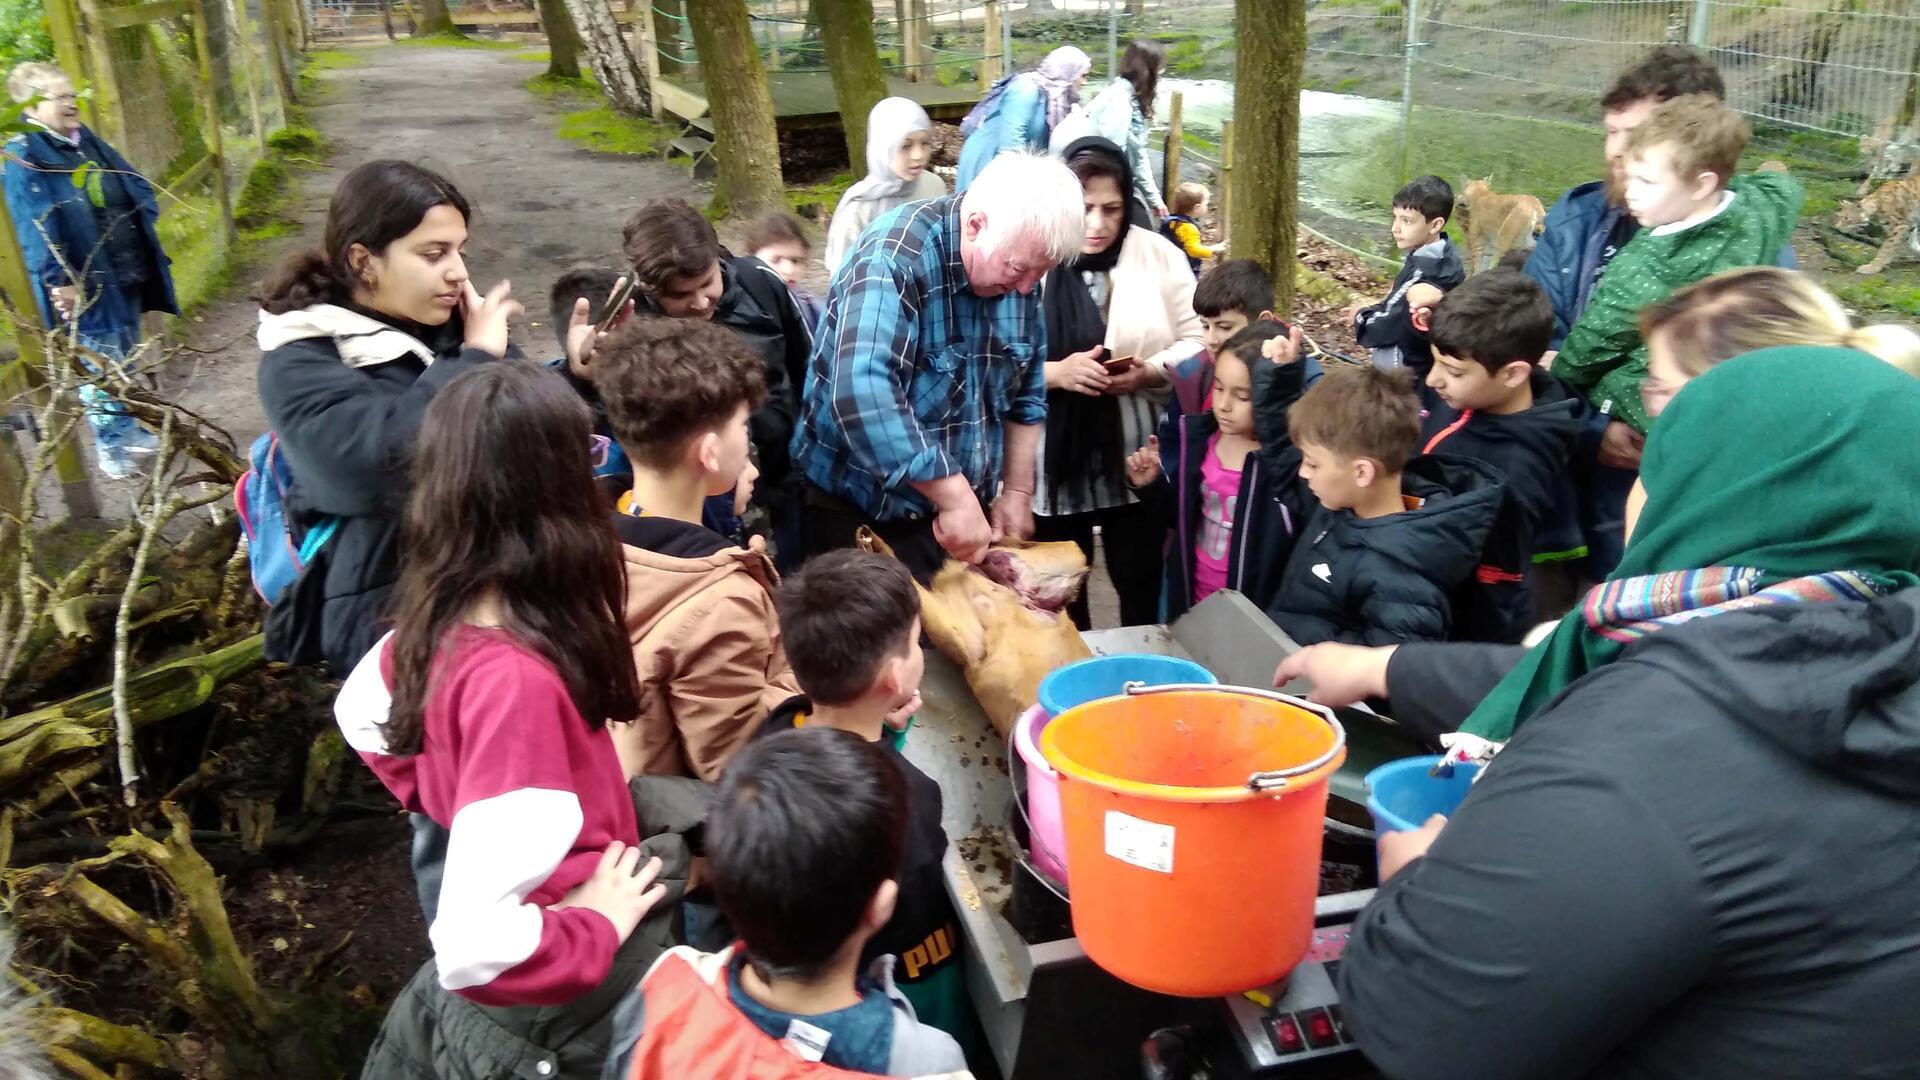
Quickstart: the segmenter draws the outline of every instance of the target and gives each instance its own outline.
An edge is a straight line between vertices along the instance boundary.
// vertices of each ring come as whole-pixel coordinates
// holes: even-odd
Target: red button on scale
[[[1283,1055],[1298,1053],[1305,1049],[1305,1042],[1299,1024],[1293,1015],[1284,1013],[1277,1016],[1271,1017],[1266,1021],[1270,1036],[1277,1052]]]
[[[1339,1039],[1333,1020],[1324,1009],[1312,1009],[1299,1014],[1304,1023],[1305,1037],[1308,1045],[1316,1050],[1338,1045]]]

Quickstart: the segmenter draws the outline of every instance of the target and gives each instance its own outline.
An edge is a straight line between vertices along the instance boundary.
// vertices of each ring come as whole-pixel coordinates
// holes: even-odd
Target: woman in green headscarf
[[[1608,582],[1598,587],[1507,675],[1467,718],[1461,733],[1496,744],[1578,678],[1610,662],[1635,640],[1683,622],[1767,604],[1863,601],[1914,585],[1920,565],[1920,397],[1920,381],[1867,354],[1844,348],[1791,347],[1760,350],[1720,365],[1686,385],[1654,426],[1643,458],[1641,484],[1646,492],[1621,565]]]

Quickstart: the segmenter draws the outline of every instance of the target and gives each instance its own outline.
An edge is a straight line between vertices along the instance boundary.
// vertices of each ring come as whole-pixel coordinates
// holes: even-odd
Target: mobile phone
[[[1109,373],[1117,373],[1127,370],[1136,365],[1140,361],[1137,356],[1130,355],[1119,357],[1110,357],[1102,362]]]
[[[607,332],[615,326],[623,314],[636,289],[636,278],[631,274],[621,275],[617,281],[602,317],[595,327],[596,335]]]

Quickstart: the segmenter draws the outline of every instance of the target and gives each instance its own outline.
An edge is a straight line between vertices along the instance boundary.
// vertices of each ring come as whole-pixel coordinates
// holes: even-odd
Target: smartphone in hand
[[[1139,363],[1139,357],[1132,355],[1127,356],[1115,357],[1110,356],[1102,362],[1109,374],[1118,374],[1130,369]]]
[[[636,289],[637,281],[636,276],[630,273],[621,276],[617,281],[605,308],[603,316],[594,327],[596,337],[613,329],[620,321]]]

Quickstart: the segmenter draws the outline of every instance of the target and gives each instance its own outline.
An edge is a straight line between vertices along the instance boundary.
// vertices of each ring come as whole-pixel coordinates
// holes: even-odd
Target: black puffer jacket
[[[1737,1080],[1912,1077],[1920,1072],[1920,926],[1913,915],[1920,890],[1920,589],[1870,603],[1783,604],[1706,618],[1652,634],[1551,701],[1489,766],[1425,855],[1388,880],[1354,924],[1337,981],[1347,1021],[1366,1057],[1387,1076],[1420,1080],[1558,1078]]]
[[[308,336],[278,345],[263,355],[257,377],[259,397],[295,480],[287,511],[296,536],[327,516],[343,519],[336,533],[287,597],[276,599],[266,618],[268,656],[290,662],[324,660],[338,673],[348,672],[382,633],[386,602],[397,579],[399,521],[408,490],[408,464],[425,409],[436,392],[459,374],[496,357],[463,346],[464,330],[458,315],[440,328],[388,324],[431,350],[436,359],[431,365],[402,347],[383,362],[348,366],[333,336]],[[309,316],[311,326],[329,325],[327,309],[320,307],[278,318]]]
[[[1277,591],[1265,610],[1280,628],[1301,645],[1332,641],[1371,645],[1446,639],[1452,622],[1450,595],[1466,581],[1476,567],[1499,508],[1502,485],[1491,467],[1470,459],[1425,454],[1410,461],[1403,474],[1402,494],[1417,507],[1371,520],[1316,505],[1287,561]]]
[[[638,1029],[639,981],[660,953],[684,940],[680,908],[699,831],[711,805],[713,784],[682,777],[647,776],[629,781],[641,838],[641,861],[658,856],[664,863],[657,879],[667,893],[618,950],[609,976],[586,995],[562,1006],[487,1007],[440,987],[433,959],[428,960],[395,1000],[363,1065],[362,1080],[598,1080],[622,1033]]]
[[[1468,581],[1457,594],[1453,639],[1510,643],[1519,642],[1535,622],[1531,577],[1536,536],[1555,508],[1555,497],[1574,447],[1593,407],[1548,371],[1536,368],[1532,375],[1533,407],[1507,416],[1475,411],[1463,413],[1438,401],[1423,420],[1424,451],[1472,459],[1490,465],[1503,480],[1503,498],[1482,557]]]

